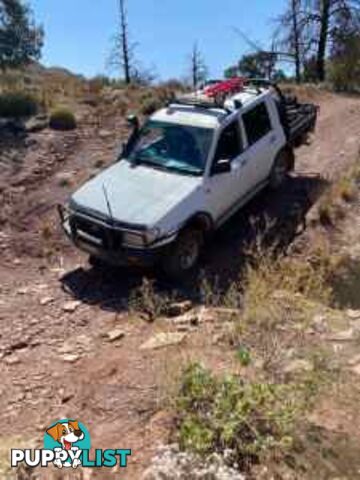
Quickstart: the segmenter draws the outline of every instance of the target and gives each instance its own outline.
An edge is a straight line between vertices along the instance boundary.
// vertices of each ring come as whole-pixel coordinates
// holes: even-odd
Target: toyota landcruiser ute
[[[88,253],[91,257],[113,265],[160,265],[169,276],[180,276],[192,270],[197,263],[206,237],[217,229],[264,187],[278,188],[294,166],[294,148],[308,132],[315,129],[317,109],[314,105],[299,104],[295,98],[285,96],[277,86],[262,82],[243,82],[221,82],[193,95],[186,95],[153,114],[141,127],[136,117],[128,119],[133,127],[132,134],[115,163],[84,185],[71,196],[67,205],[59,207],[61,222],[66,233],[78,248]]]

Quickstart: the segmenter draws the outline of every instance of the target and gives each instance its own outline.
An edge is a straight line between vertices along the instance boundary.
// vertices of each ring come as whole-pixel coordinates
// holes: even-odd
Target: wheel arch
[[[197,228],[201,230],[205,235],[211,233],[214,229],[214,221],[210,214],[206,212],[198,212],[193,215],[185,222],[180,230],[183,230],[189,228]]]
[[[275,163],[279,156],[284,153],[287,157],[288,169],[289,172],[293,171],[295,167],[295,154],[293,149],[290,145],[286,145],[279,149],[279,150],[275,156],[274,159],[273,165],[275,165]]]

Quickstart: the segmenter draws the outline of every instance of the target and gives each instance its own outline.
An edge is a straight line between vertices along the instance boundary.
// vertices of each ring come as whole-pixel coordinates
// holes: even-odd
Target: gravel
[[[177,445],[172,446],[163,447],[154,458],[151,465],[142,478],[142,480],[228,480],[245,480],[245,477],[237,471],[227,466],[222,456],[214,453],[205,460],[199,456],[189,453],[180,452]]]

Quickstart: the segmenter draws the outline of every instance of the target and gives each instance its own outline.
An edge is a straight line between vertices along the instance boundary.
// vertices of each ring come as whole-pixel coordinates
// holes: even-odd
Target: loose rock
[[[45,306],[50,304],[54,302],[55,300],[55,298],[53,297],[45,297],[40,300],[40,304],[41,306]]]
[[[41,115],[34,117],[27,121],[25,125],[25,128],[27,132],[32,133],[38,132],[45,129],[49,126],[49,121],[46,115]]]
[[[81,304],[81,302],[79,301],[69,301],[64,304],[62,308],[64,312],[71,313],[75,312],[77,309]]]
[[[348,362],[348,365],[351,367],[355,366],[359,364],[360,366],[360,354],[353,356]]]
[[[106,335],[106,336],[110,342],[114,342],[116,341],[124,338],[126,334],[124,330],[120,329],[115,329],[111,331],[109,331]]]
[[[140,347],[140,350],[154,350],[171,346],[179,345],[184,341],[186,337],[186,333],[167,333],[163,332],[158,334],[151,338]]]
[[[360,310],[356,310],[349,309],[346,313],[349,318],[353,320],[360,320]]]
[[[63,360],[68,363],[76,363],[81,357],[79,355],[73,354],[67,354],[63,356]]]
[[[106,139],[112,136],[113,134],[112,132],[108,130],[103,129],[98,132],[99,137],[103,139]]]
[[[213,454],[205,459],[199,456],[190,453],[180,452],[175,446],[162,449],[157,456],[153,459],[151,467],[143,475],[142,480],[198,480],[202,479],[217,480],[245,480],[244,476],[236,470],[227,466],[223,457],[218,454]]]
[[[177,317],[183,315],[192,309],[193,306],[191,301],[183,301],[185,302],[174,303],[168,306],[166,310],[166,315],[170,317]]]
[[[10,366],[15,365],[17,365],[21,363],[21,361],[19,357],[15,355],[10,355],[12,356],[5,357],[5,363]]]
[[[312,371],[313,369],[313,364],[310,362],[304,359],[297,359],[292,361],[284,368],[284,372],[287,374],[294,374]]]
[[[344,342],[351,341],[355,340],[355,332],[353,328],[350,328],[350,329],[331,334],[326,338],[330,341],[337,342]]]

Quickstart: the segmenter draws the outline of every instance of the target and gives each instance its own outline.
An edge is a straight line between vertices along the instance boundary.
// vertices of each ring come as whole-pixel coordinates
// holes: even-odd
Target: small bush
[[[192,451],[202,455],[206,455],[216,452],[221,454],[230,453],[232,462],[237,462],[241,469],[254,462],[274,448],[282,450],[292,445],[292,430],[297,414],[302,407],[301,400],[296,391],[290,386],[246,382],[235,376],[229,376],[217,378],[210,372],[197,364],[193,364],[185,371],[182,382],[177,404],[179,416],[179,441],[182,449]]]
[[[50,128],[57,130],[74,130],[77,126],[76,119],[74,115],[70,110],[62,108],[63,109],[58,109],[52,112],[50,118]]]
[[[349,176],[342,178],[339,182],[337,187],[338,193],[341,199],[346,202],[349,203],[353,202],[356,198],[357,196],[357,191],[355,181],[349,174]]]
[[[142,103],[141,106],[141,113],[148,116],[153,114],[156,110],[160,109],[162,105],[160,100],[156,98],[145,98]]]
[[[170,302],[169,297],[165,294],[157,291],[153,281],[150,280],[145,277],[140,286],[134,289],[130,297],[129,306],[131,311],[145,314],[152,323],[155,319],[165,313],[166,309]]]
[[[345,204],[354,202],[358,198],[359,192],[359,185],[360,173],[359,160],[357,160],[353,166],[349,168],[348,172],[333,184],[326,192],[320,202],[318,210],[319,218],[320,223],[324,226],[334,226],[337,220],[341,220],[345,215]]]
[[[332,201],[329,196],[325,196],[321,201],[319,205],[318,211],[320,224],[324,226],[324,227],[329,226],[333,226],[335,221],[335,211],[334,206],[332,203]]]
[[[16,92],[14,93],[6,93],[0,95],[0,117],[13,118],[17,118],[28,117],[32,116],[36,114],[38,110],[38,105],[35,99],[31,96],[27,94],[20,92]]]

